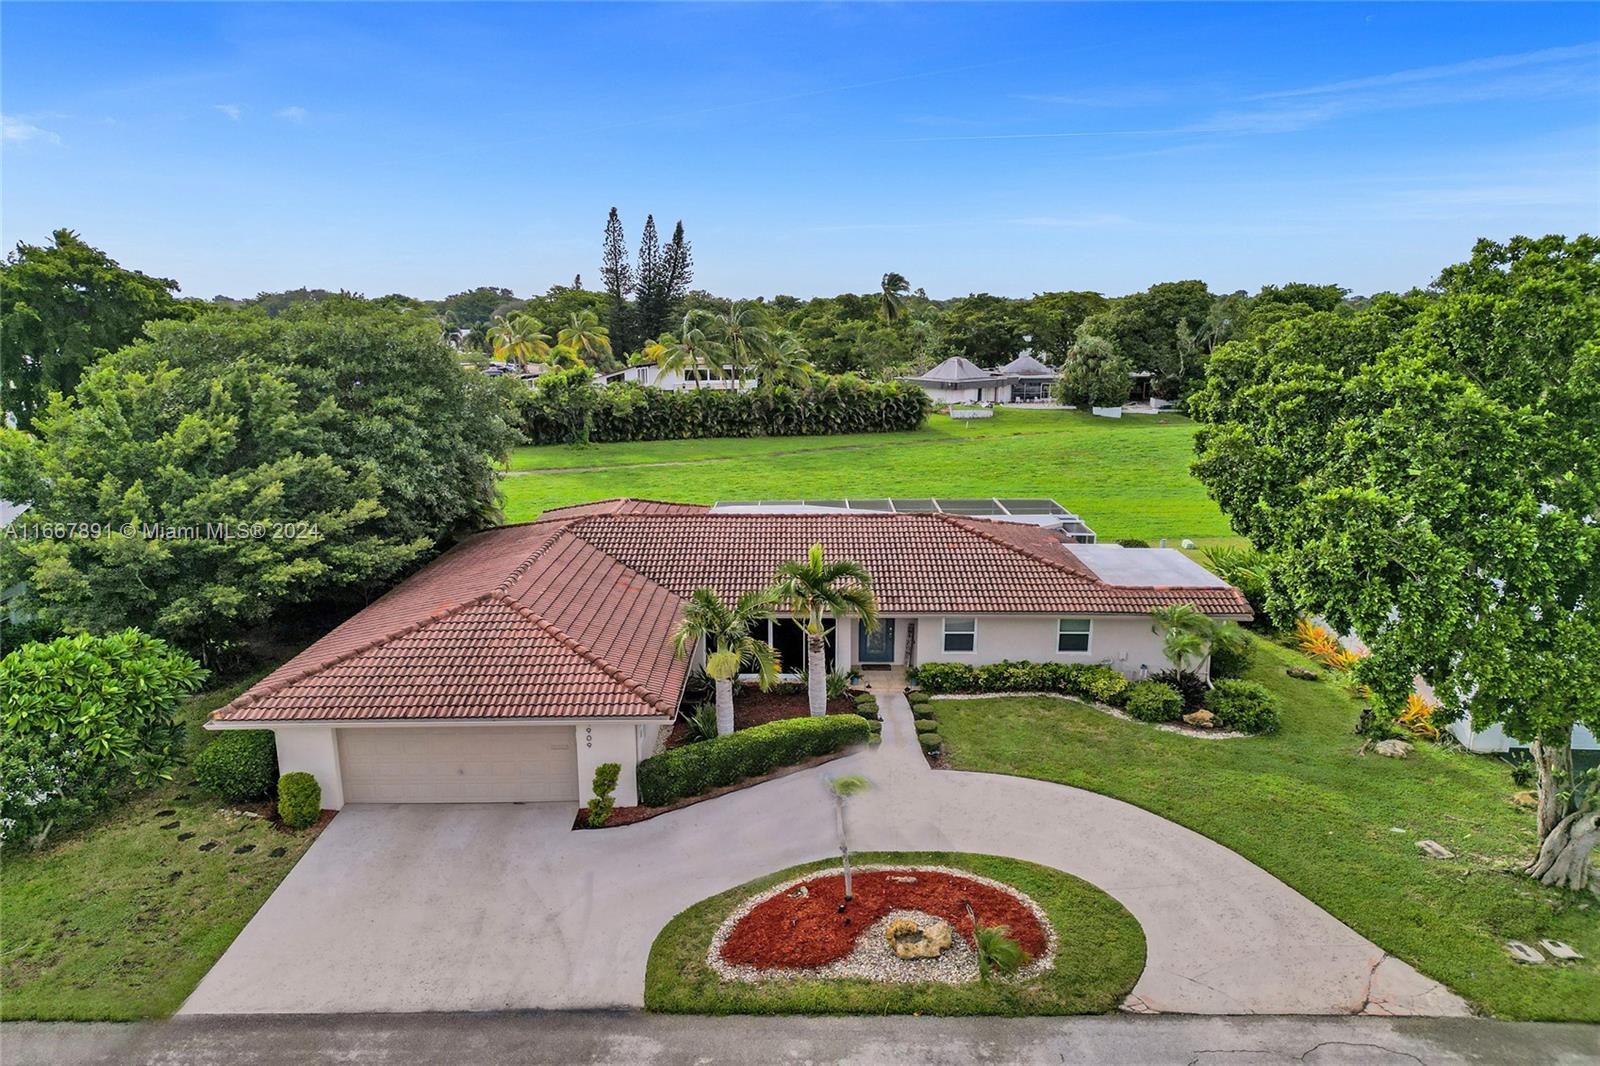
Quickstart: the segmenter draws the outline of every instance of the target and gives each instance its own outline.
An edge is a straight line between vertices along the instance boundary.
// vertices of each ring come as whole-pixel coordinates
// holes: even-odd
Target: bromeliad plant
[[[712,589],[704,587],[695,590],[684,605],[682,619],[673,636],[674,654],[686,660],[702,641],[706,650],[706,673],[714,683],[717,736],[725,736],[734,732],[733,685],[743,665],[753,666],[761,689],[766,690],[776,681],[779,666],[776,652],[769,644],[750,636],[752,624],[770,619],[778,599],[772,589],[760,590],[744,594],[731,606],[722,601]]]
[[[801,623],[806,634],[807,658],[806,669],[809,709],[811,716],[825,716],[827,699],[826,640],[828,615],[836,619],[854,614],[860,617],[870,632],[877,628],[877,610],[869,573],[860,564],[847,560],[825,561],[822,545],[815,544],[803,560],[783,563],[778,569],[775,593],[778,599]]]

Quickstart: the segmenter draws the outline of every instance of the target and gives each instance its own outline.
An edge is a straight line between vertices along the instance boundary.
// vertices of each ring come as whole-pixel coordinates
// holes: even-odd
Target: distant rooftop
[[[840,498],[820,499],[737,501],[717,501],[711,510],[729,513],[856,513],[877,512],[900,513],[942,513],[1030,524],[1057,529],[1079,544],[1094,544],[1096,537],[1094,531],[1078,516],[1053,499],[1045,498]]]
[[[1006,375],[982,368],[963,357],[955,356],[949,358],[930,370],[920,375],[902,377],[900,380],[947,388],[968,385],[989,385],[1003,383],[1011,379]]]

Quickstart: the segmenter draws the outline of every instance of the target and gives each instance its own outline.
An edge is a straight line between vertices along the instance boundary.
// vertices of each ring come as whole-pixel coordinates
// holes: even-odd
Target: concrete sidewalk
[[[759,1062],[850,1063],[866,1066],[934,1066],[938,1064],[1138,1064],[1283,1066],[1505,1064],[1592,1065],[1600,1056],[1600,1027],[1500,1022],[1475,1019],[1089,1017],[1065,1019],[933,1018],[719,1018],[654,1016],[631,1012],[527,1012],[500,1014],[206,1016],[143,1024],[8,1023],[0,1027],[0,1057],[7,1066],[105,1066],[131,1064],[234,1066],[285,1066],[327,1062],[350,1066],[450,1063],[459,1066],[586,1063],[625,1066],[711,1066]]]

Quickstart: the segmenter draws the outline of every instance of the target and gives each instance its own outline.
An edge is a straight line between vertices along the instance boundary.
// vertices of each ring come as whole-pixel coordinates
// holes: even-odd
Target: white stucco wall
[[[334,729],[328,726],[314,725],[284,725],[274,728],[280,776],[291,772],[307,772],[316,778],[321,789],[321,806],[325,809],[339,810],[345,804],[338,750]]]
[[[633,723],[582,723],[577,726],[576,746],[580,803],[586,803],[593,795],[593,781],[595,770],[599,765],[610,762],[619,763],[621,770],[614,798],[618,806],[634,806],[639,802],[636,776],[639,745],[638,729]]]
[[[1107,663],[1133,679],[1171,667],[1162,649],[1162,641],[1147,615],[1115,616],[1011,615],[961,616],[977,618],[974,652],[944,652],[943,629],[944,616],[922,616],[917,619],[916,664],[940,661],[979,665],[1004,661]],[[1063,617],[1089,617],[1092,625],[1088,652],[1057,652],[1058,621]]]
[[[924,385],[924,389],[936,405],[955,403],[999,402],[1009,402],[1012,397],[1012,386],[1008,383],[997,385],[973,386],[961,388],[932,387]]]

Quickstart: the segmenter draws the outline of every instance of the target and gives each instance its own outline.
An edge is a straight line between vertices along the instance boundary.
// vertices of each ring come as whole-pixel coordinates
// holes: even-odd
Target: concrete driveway
[[[569,805],[356,805],[347,807],[314,844],[187,1001],[182,1013],[454,1011],[640,1006],[648,949],[665,922],[692,903],[768,872],[835,853],[826,776],[863,772],[876,787],[852,806],[853,843],[861,850],[954,850],[995,853],[1034,861],[1078,875],[1116,897],[1143,924],[1148,944],[1148,963],[1126,1006],[1135,1011],[1222,1014],[1466,1014],[1463,1000],[1367,941],[1269,874],[1210,840],[1133,806],[1095,794],[1026,778],[929,770],[916,747],[909,707],[899,695],[882,697],[885,736],[882,747],[645,822],[600,832],[572,832]]]

